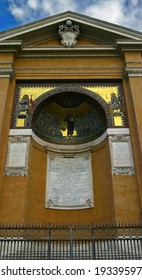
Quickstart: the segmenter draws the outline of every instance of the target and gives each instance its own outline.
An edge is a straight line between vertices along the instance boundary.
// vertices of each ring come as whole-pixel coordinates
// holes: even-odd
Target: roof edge
[[[120,35],[122,35],[131,39],[135,39],[137,40],[142,39],[142,32],[138,31],[132,29],[108,22],[88,16],[83,14],[70,11],[64,11],[66,12],[59,13],[39,20],[29,23],[7,30],[0,32],[0,41],[4,41],[3,40],[12,38],[16,36],[21,35],[28,32],[37,30],[37,29],[45,27],[62,21],[62,22],[69,18],[77,21],[84,24],[89,25],[93,27],[102,29],[108,31],[117,33]]]

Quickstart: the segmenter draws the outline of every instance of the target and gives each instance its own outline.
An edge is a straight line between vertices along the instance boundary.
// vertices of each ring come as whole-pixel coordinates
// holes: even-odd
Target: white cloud
[[[122,6],[120,1],[112,0],[108,0],[104,1],[100,1],[95,4],[95,3],[87,7],[86,8],[85,13],[97,18],[107,20],[105,21],[118,22],[122,19],[123,15],[123,6]]]
[[[142,20],[141,22],[142,14],[142,1],[140,0],[103,0],[97,1],[99,0],[95,0],[85,9],[84,13],[93,17],[97,18],[114,23],[136,29],[142,30]]]
[[[10,12],[16,20],[20,23],[25,23],[29,22],[45,17],[69,10],[84,14],[100,19],[110,22],[136,29],[142,30],[142,20],[141,22],[142,14],[142,0],[8,0]]]
[[[9,9],[11,13],[15,18],[16,20],[20,22],[22,17],[23,19],[25,14],[25,10],[24,8],[25,4],[23,0],[23,5],[21,6],[22,5],[18,5],[18,1],[14,0],[16,1],[12,1],[10,0],[9,3]]]
[[[37,0],[28,0],[27,2],[27,6],[31,7],[29,8],[36,10],[34,9],[38,9],[39,3],[39,1]]]
[[[69,10],[71,10],[75,11],[77,8],[77,3],[76,5],[75,0],[51,0],[47,1],[43,0],[41,2],[41,8],[43,9],[44,13],[47,13],[48,15],[52,15],[57,13]]]
[[[53,15],[57,13],[62,12],[68,10],[73,10],[73,11],[77,10],[77,4],[76,0],[8,0],[9,5],[9,9],[11,13],[19,23],[24,23],[38,19],[48,16]],[[23,14],[22,12],[23,10]]]

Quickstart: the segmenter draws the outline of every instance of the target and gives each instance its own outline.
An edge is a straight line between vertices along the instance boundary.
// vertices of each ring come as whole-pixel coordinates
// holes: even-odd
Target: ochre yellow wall
[[[140,216],[140,201],[138,189],[137,184],[136,176],[113,176],[113,181],[114,199],[115,211],[116,219],[117,223],[122,222],[126,223],[135,221],[135,223],[140,222],[141,217]]]
[[[91,222],[103,224],[107,223],[118,222],[139,221],[140,217],[140,207],[139,194],[136,180],[136,176],[112,176],[111,172],[110,155],[108,142],[107,138],[103,143],[96,147],[92,152],[93,189],[94,193],[94,208],[81,210],[53,210],[45,208],[46,177],[47,153],[31,139],[29,158],[29,173],[28,177],[3,177],[3,182],[1,190],[1,198],[0,217],[1,221],[7,222],[32,224],[37,223],[91,223]]]
[[[98,79],[96,80],[105,79],[109,80],[112,79],[122,79],[122,74],[124,63],[121,58],[113,57],[112,58],[108,57],[96,57],[92,58],[87,56],[82,58],[82,56],[76,58],[72,57],[64,57],[66,58],[60,57],[50,57],[49,53],[49,57],[31,58],[32,59],[26,58],[17,58],[15,62],[15,78],[18,80],[27,80],[31,79],[36,81],[40,79],[41,80],[47,80],[48,79],[54,81],[54,79],[58,80],[62,79],[67,80],[71,80],[75,79],[77,81],[82,79],[82,81],[90,79]]]
[[[110,170],[110,162],[108,145],[107,140],[103,145],[97,148],[98,149],[92,152],[92,166],[93,174],[94,196],[94,208],[89,209],[85,210],[53,210],[45,208],[45,197],[46,175],[47,157],[47,153],[42,150],[38,147],[33,144],[31,144],[30,156],[29,173],[27,188],[26,219],[26,223],[42,222],[46,223],[50,222],[59,223],[80,223],[103,222],[101,223],[114,221],[114,215],[112,187],[111,177]],[[103,169],[103,176],[102,173],[102,167]]]
[[[135,77],[131,78],[127,78],[123,80],[123,84],[125,99],[127,113],[130,132],[133,152],[134,162],[136,173],[136,181],[135,183],[138,189],[140,208],[141,209],[142,209],[142,157],[141,148],[142,140],[141,121],[141,112],[140,105],[142,102],[141,90],[142,86],[142,77]],[[132,93],[132,89],[131,84],[133,84],[134,88]],[[141,210],[139,211],[139,217],[140,215]]]
[[[8,176],[7,178],[6,175],[3,179],[2,186],[0,192],[1,192],[0,199],[0,222],[6,224],[4,223],[11,224],[24,224],[25,222],[25,212],[26,192],[26,184],[27,178],[25,177],[19,177],[11,176],[13,177]]]
[[[109,223],[117,221],[130,221],[137,222],[141,219],[140,214],[142,206],[142,163],[141,156],[142,130],[141,89],[142,77],[129,78],[125,79],[123,73],[124,67],[124,58],[120,57],[86,57],[85,58],[79,57],[75,58],[71,57],[65,57],[21,58],[16,57],[13,66],[15,70],[15,78],[11,80],[7,78],[0,79],[1,117],[1,143],[0,150],[1,154],[0,163],[0,222],[9,223],[38,223],[42,222],[46,223],[50,222],[67,223]],[[86,210],[72,210],[68,211],[62,210],[51,210],[45,208],[46,167],[47,155],[32,139],[30,144],[29,159],[29,175],[26,177],[4,177],[4,170],[7,151],[8,137],[14,100],[15,86],[16,81],[21,80],[35,80],[36,84],[40,80],[47,82],[49,80],[53,82],[62,80],[66,81],[66,79],[71,80],[92,80],[97,81],[104,80],[110,81],[119,79],[123,80],[125,98],[127,105],[128,117],[131,135],[136,172],[136,176],[111,176],[110,152],[107,138],[100,146],[97,146],[92,152],[92,161],[94,189],[94,208]],[[130,57],[128,53],[125,59],[133,61],[138,60],[138,56],[134,53]],[[4,60],[11,63],[11,56],[7,54],[5,57],[0,58]]]

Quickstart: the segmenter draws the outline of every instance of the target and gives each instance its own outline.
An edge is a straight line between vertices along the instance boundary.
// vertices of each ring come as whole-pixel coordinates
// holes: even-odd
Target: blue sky
[[[110,22],[130,28],[140,31],[142,31],[142,0],[0,0],[0,31],[6,30],[27,23],[60,13],[68,10],[76,12],[90,16],[96,18]]]

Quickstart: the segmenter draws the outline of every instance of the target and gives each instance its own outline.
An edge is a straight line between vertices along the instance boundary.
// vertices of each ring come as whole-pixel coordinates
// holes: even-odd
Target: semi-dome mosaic
[[[64,92],[55,95],[46,99],[38,105],[33,115],[32,124],[32,128],[35,134],[40,137],[40,138],[49,142],[65,144],[76,143],[84,143],[92,140],[98,137],[103,134],[106,129],[106,118],[105,113],[100,105],[96,101],[89,97],[78,93],[72,92]]]
[[[32,129],[35,135],[49,143],[70,144],[86,143],[95,139],[101,136],[107,128],[122,127],[128,127],[128,124],[124,99],[123,90],[121,83],[97,83],[93,82],[83,83],[64,83],[54,83],[50,82],[44,83],[41,82],[37,83],[17,83],[11,123],[11,129]]]

